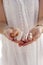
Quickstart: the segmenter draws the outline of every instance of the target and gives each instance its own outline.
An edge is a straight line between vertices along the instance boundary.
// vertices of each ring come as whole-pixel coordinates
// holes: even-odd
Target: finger
[[[20,46],[21,46],[25,43],[23,41],[19,41],[18,44]]]
[[[41,34],[37,35],[31,40],[28,40],[28,42],[21,43],[18,45],[22,46],[25,46],[32,43],[37,40],[40,36],[40,35]]]
[[[25,46],[32,43],[33,42],[30,42],[26,43],[20,44],[20,46]]]
[[[30,42],[29,40],[24,40],[24,41],[19,43],[20,46],[25,46],[31,43]],[[29,42],[29,43],[28,44],[28,42]]]

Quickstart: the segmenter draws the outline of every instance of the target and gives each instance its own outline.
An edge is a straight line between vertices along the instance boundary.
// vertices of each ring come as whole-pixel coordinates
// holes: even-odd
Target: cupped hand
[[[36,28],[31,29],[29,33],[28,34],[27,39],[22,40],[22,39],[18,41],[15,37],[19,35],[17,34],[19,34],[17,29],[11,28],[7,29],[6,33],[5,31],[5,36],[10,40],[17,43],[21,48],[21,46],[25,46],[29,44],[30,44],[35,41],[40,37],[41,33],[39,29],[39,28],[36,27]]]
[[[14,41],[14,38],[18,36],[19,32],[18,30],[11,27],[9,27],[4,30],[4,34],[9,40]]]
[[[19,46],[25,46],[29,44],[30,44],[35,41],[39,38],[41,34],[40,29],[36,27],[36,28],[31,29],[29,33],[28,34],[27,39],[22,40],[22,42],[19,42]]]

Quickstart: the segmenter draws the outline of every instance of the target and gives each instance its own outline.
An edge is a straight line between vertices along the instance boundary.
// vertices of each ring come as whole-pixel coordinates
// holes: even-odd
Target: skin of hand
[[[18,31],[12,28],[10,28],[8,32],[5,34],[7,37],[9,39],[14,42],[16,42],[21,48],[21,46],[25,46],[29,44],[30,44],[35,41],[39,38],[41,34],[39,28],[35,27],[33,29],[32,28],[28,34],[28,37],[27,37],[27,39],[22,40],[22,39],[18,41],[19,40],[13,38],[16,37],[18,35]],[[29,37],[29,33],[32,33],[32,39],[30,39],[28,38]]]
[[[39,28],[35,28],[35,27],[29,31],[32,33],[32,38],[33,36],[32,40],[29,40],[27,36],[27,39],[24,39],[24,41],[22,40],[24,42],[21,43],[20,41],[19,46],[25,46],[29,44],[30,44],[35,41],[40,37],[41,33],[43,33],[43,26],[41,27],[40,28],[42,32],[40,32]],[[43,19],[41,20],[36,24],[40,25],[43,25]],[[29,37],[29,34],[28,35]]]
[[[9,28],[4,31],[4,35],[10,40],[13,41],[14,39],[14,37],[18,36],[19,32],[18,30],[11,27]]]
[[[23,41],[22,39],[22,42],[19,42],[19,46],[25,46],[29,44],[30,44],[35,41],[39,38],[41,34],[39,29],[37,28],[33,28],[29,33],[32,33],[32,39],[30,39],[27,37],[28,38]],[[30,34],[28,34],[28,35],[29,35]]]

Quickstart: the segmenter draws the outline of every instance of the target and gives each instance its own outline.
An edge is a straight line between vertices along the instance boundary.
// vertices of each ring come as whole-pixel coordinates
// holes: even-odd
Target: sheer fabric
[[[35,25],[37,22],[38,13],[39,7],[39,0],[3,0],[4,8],[6,15],[9,27],[10,26],[19,28],[22,32],[23,31],[24,36],[26,34],[27,34],[28,31],[34,26],[35,26]],[[14,43],[16,42],[12,42],[9,40],[8,40],[4,35],[2,40],[3,42],[2,55],[2,65],[41,65],[39,64],[43,65],[41,64],[40,55],[40,45],[42,42],[41,41],[41,37],[37,40],[31,44],[24,47],[20,47],[16,44]]]

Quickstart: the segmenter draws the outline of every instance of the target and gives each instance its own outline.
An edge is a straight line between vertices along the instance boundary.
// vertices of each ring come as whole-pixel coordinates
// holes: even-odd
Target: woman
[[[31,30],[37,23],[38,14],[39,6],[39,1],[37,0],[3,0],[4,8],[6,14],[8,25],[9,26],[15,28],[19,28],[22,32],[23,30],[23,37],[24,39],[26,34],[27,36],[27,32]],[[22,44],[20,48],[16,43],[17,42],[12,42],[4,36],[3,37],[3,43],[2,56],[2,65],[40,65],[40,54],[37,53],[40,53],[39,49],[40,51],[39,45],[40,47],[39,43],[40,45],[40,40],[39,42],[40,38],[34,42],[30,45],[26,44],[23,48],[23,46]]]

